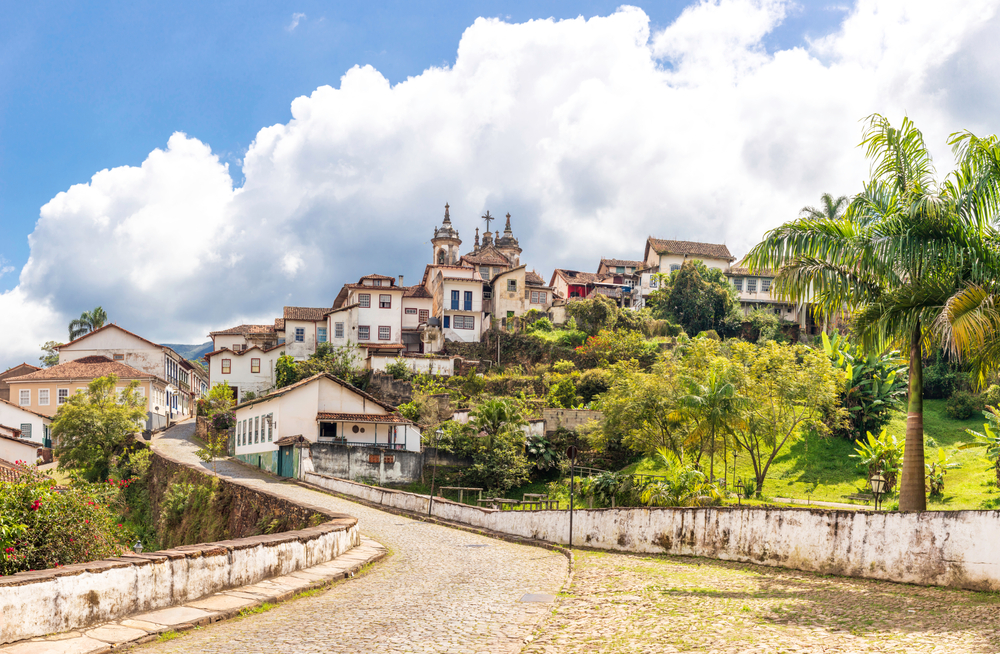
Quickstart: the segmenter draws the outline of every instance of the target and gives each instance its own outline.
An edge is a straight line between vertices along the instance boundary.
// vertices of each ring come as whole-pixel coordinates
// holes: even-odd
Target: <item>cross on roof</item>
[[[486,222],[486,231],[489,232],[489,230],[490,222],[496,218],[492,216],[491,216],[489,211],[485,212],[487,213],[481,218]]]

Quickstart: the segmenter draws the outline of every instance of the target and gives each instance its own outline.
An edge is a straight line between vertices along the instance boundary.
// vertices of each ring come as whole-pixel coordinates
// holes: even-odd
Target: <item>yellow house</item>
[[[167,382],[156,376],[104,356],[94,355],[84,357],[22,376],[8,379],[11,391],[11,403],[24,409],[48,416],[54,416],[61,405],[67,402],[69,397],[78,391],[85,391],[89,383],[94,379],[114,374],[118,377],[118,389],[123,390],[132,380],[139,381],[138,391],[147,399],[147,414],[146,429],[155,429],[166,425],[167,407]]]

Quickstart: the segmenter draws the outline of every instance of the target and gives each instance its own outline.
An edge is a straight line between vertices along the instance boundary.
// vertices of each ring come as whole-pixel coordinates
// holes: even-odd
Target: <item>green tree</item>
[[[807,206],[802,208],[800,212],[800,217],[811,218],[811,219],[835,221],[843,218],[845,212],[850,203],[850,198],[846,196],[835,197],[827,192],[821,195],[821,203],[820,207]]]
[[[115,389],[118,379],[114,374],[95,379],[89,383],[86,391],[74,394],[59,408],[52,425],[53,440],[56,444],[55,452],[60,469],[79,470],[85,478],[92,481],[105,478],[112,464],[112,458],[123,453],[134,440],[135,434],[143,428],[143,422],[146,417],[146,400],[138,391],[139,381],[133,381],[120,392]]]
[[[349,383],[355,383],[360,372],[357,368],[359,358],[357,346],[350,343],[343,346],[334,346],[328,343],[321,343],[307,360],[297,363],[298,379],[303,379],[320,373],[327,372]],[[404,361],[404,368],[408,370]]]
[[[43,368],[48,368],[58,364],[59,362],[59,354],[56,348],[64,344],[50,340],[43,344],[41,347],[43,354],[39,359]]]
[[[206,414],[210,421],[211,426],[205,437],[203,445],[196,453],[201,460],[212,464],[213,472],[217,472],[217,461],[228,453],[229,430],[235,423],[235,416],[232,410],[235,404],[232,391],[227,382],[218,382],[211,387],[206,397]]]
[[[91,311],[82,313],[79,319],[72,320],[69,324],[69,340],[71,341],[83,336],[104,326],[108,322],[108,317],[103,308],[99,306]]]
[[[707,268],[702,261],[690,261],[684,263],[681,268],[667,276],[661,275],[661,287],[651,294],[649,301],[654,317],[669,320],[679,324],[687,333],[693,335],[706,330],[714,330],[720,334],[731,335],[737,330],[740,322],[738,296],[734,287],[720,270]]]
[[[479,405],[470,415],[472,425],[480,434],[472,452],[473,465],[466,470],[465,477],[468,482],[480,485],[492,491],[502,493],[528,480],[532,464],[525,455],[525,432],[521,429],[527,424],[520,403],[512,398],[493,398]]]
[[[688,395],[682,397],[682,402],[695,423],[691,435],[700,440],[699,457],[707,449],[710,456],[710,465],[709,480],[714,482],[714,464],[717,445],[721,439],[723,447],[723,461],[726,461],[729,443],[729,436],[740,417],[740,410],[745,398],[738,397],[735,386],[729,381],[726,369],[715,369],[710,371],[704,383],[691,382]]]
[[[621,446],[648,454],[656,452],[658,448],[664,447],[683,458],[688,432],[688,415],[683,411],[681,385],[674,366],[667,364],[659,364],[654,373],[643,373],[625,366],[616,366],[613,370],[611,387],[596,400],[595,408],[603,413],[603,419],[600,429],[593,435],[597,445],[606,450]]]
[[[755,472],[756,492],[761,493],[770,466],[783,447],[808,429],[823,430],[822,417],[836,402],[842,381],[841,374],[833,368],[825,354],[801,345],[779,345],[773,341],[759,346],[741,342],[733,345],[731,352],[732,371],[738,393],[743,400],[740,404],[740,419],[731,423],[735,442],[749,454]]]
[[[908,118],[897,130],[883,116],[871,116],[862,143],[872,164],[872,178],[855,197],[842,218],[805,216],[769,232],[745,259],[750,268],[778,270],[774,291],[783,298],[809,302],[824,316],[846,311],[854,314],[854,329],[866,352],[880,352],[893,346],[909,353],[909,403],[899,506],[902,511],[925,511],[922,380],[922,358],[932,339],[950,324],[961,322],[961,312],[954,321],[941,320],[952,297],[973,283],[995,279],[999,267],[994,246],[998,235],[989,222],[996,217],[1000,186],[1000,168],[996,151],[982,158],[970,135],[953,136],[952,143],[960,157],[959,167],[941,184],[937,184],[931,158],[920,132]],[[953,329],[952,345],[967,352],[972,339]]]
[[[619,362],[634,360],[644,368],[649,368],[657,359],[658,352],[656,343],[650,342],[639,332],[601,330],[597,335],[589,337],[585,343],[575,349],[575,356],[580,368],[606,367]]]
[[[290,385],[298,381],[302,378],[295,361],[291,355],[281,354],[275,364],[275,375],[276,375],[275,388],[281,388]]]
[[[590,335],[594,335],[603,330],[614,330],[617,324],[619,315],[619,308],[612,299],[598,293],[593,299],[575,300],[566,305],[566,313],[576,324],[578,329]]]

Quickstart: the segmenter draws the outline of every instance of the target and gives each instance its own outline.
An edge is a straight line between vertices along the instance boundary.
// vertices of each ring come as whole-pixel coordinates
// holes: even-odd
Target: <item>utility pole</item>
[[[567,448],[566,455],[571,464],[570,489],[570,501],[569,524],[569,547],[572,548],[573,542],[573,524],[574,502],[574,488],[575,462],[578,455],[578,449],[572,445]]]

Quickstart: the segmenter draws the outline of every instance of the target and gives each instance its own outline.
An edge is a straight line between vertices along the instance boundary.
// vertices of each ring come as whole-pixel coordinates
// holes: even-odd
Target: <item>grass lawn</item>
[[[850,503],[846,496],[867,491],[865,472],[850,455],[854,453],[854,444],[844,439],[809,436],[786,446],[771,465],[764,486],[764,497],[782,497]],[[928,498],[928,509],[941,510],[1000,508],[1000,495],[994,482],[995,478],[981,449],[956,450],[954,446],[974,440],[964,431],[967,427],[981,432],[985,420],[980,412],[968,420],[953,420],[944,412],[945,400],[924,400],[925,457],[929,460],[936,459],[938,446],[952,452],[951,460],[960,464],[960,468],[947,471],[943,498]],[[738,478],[754,478],[753,469],[746,452],[737,457],[736,474]],[[902,439],[905,432],[905,414],[898,413],[888,427],[889,432]],[[651,459],[645,459],[625,470],[656,475],[658,468]],[[722,458],[720,453],[715,460],[716,475],[721,476]],[[732,456],[728,461],[728,478],[732,480]],[[886,499],[886,508],[894,507],[894,500]],[[703,471],[708,469],[708,462],[703,459]]]

